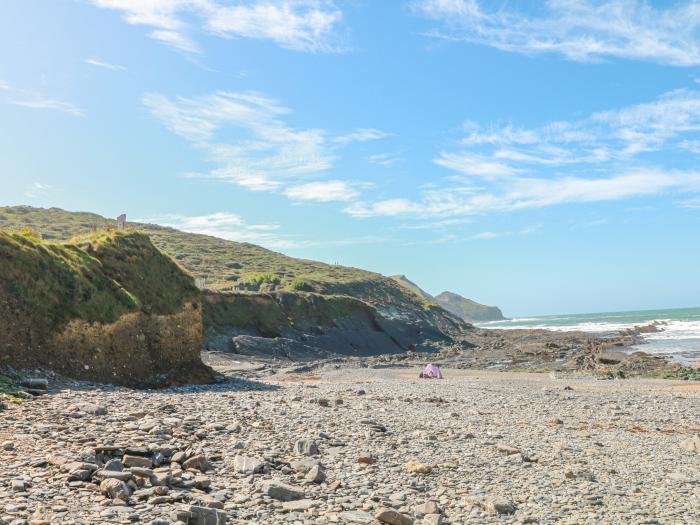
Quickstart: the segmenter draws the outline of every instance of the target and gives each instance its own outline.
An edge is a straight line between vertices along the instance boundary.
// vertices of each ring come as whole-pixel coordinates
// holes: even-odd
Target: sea
[[[630,351],[642,351],[652,354],[662,356],[693,366],[700,366],[700,307],[696,308],[686,308],[598,313],[524,317],[479,324],[478,326],[495,329],[538,328],[561,331],[583,331],[602,335],[613,334],[619,331],[653,323],[658,324],[659,332],[641,334],[643,344],[630,347]]]

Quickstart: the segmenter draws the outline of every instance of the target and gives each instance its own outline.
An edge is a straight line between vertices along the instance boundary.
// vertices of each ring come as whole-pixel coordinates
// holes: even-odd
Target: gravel
[[[381,369],[341,368],[294,375],[276,375],[254,380],[228,376],[223,384],[145,391],[65,381],[51,383],[48,394],[19,404],[10,403],[0,416],[0,524],[18,525],[115,523],[172,524],[316,524],[387,523],[412,524],[582,524],[700,524],[700,445],[700,388],[687,382],[644,379],[604,381],[582,376],[445,370],[445,380],[417,380],[418,369]]]

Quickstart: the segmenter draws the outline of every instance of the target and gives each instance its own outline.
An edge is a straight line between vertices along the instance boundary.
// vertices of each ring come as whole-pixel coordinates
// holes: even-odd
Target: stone
[[[426,501],[425,503],[415,506],[414,509],[415,513],[423,515],[432,514],[440,514],[441,510],[436,502],[432,501]]]
[[[442,514],[426,514],[423,518],[420,525],[443,525],[443,518]]]
[[[6,441],[2,443],[2,449],[6,451],[13,451],[15,447],[15,444],[11,441]]]
[[[345,511],[338,514],[343,523],[354,524],[367,525],[371,524],[374,520],[374,516],[364,511]]]
[[[281,501],[290,501],[303,499],[305,495],[302,489],[277,481],[267,481],[262,486],[263,493],[274,499]]]
[[[152,460],[149,458],[141,456],[129,455],[124,455],[122,461],[124,465],[131,467],[135,467],[152,468]]]
[[[227,521],[227,513],[221,510],[207,507],[192,505],[185,509],[176,513],[177,519],[188,525],[226,525]]]
[[[368,452],[361,452],[357,457],[357,462],[361,464],[366,464],[368,465],[376,463],[376,458],[372,453]]]
[[[207,459],[203,454],[199,454],[192,457],[186,460],[182,465],[183,469],[187,470],[191,469],[200,471],[201,472],[206,472],[208,468],[208,463]]]
[[[326,475],[325,470],[322,465],[318,464],[311,468],[306,475],[305,479],[314,483],[321,483],[326,480]]]
[[[11,488],[13,492],[26,492],[26,486],[24,481],[20,480],[13,480],[11,483]]]
[[[234,459],[233,467],[235,472],[246,474],[256,474],[262,472],[265,464],[261,461],[257,459],[248,456],[236,455]]]
[[[202,490],[204,490],[208,489],[211,485],[211,481],[209,477],[204,475],[199,475],[194,477],[194,484],[195,488]]]
[[[295,472],[299,473],[306,474],[314,467],[320,464],[319,460],[311,457],[305,457],[305,458],[291,462],[290,466]]]
[[[124,470],[124,465],[120,460],[116,459],[112,459],[108,461],[107,461],[104,466],[104,470],[118,472],[120,472]]]
[[[505,499],[500,497],[486,496],[488,497],[469,496],[466,501],[469,506],[478,507],[491,514],[510,514],[514,513],[516,509],[512,503]]]
[[[305,456],[315,456],[319,454],[318,444],[314,441],[309,439],[304,439],[296,441],[294,449],[295,449],[295,453]]]
[[[696,453],[700,453],[700,434],[696,434],[681,442],[681,448],[687,451]]]
[[[403,471],[409,473],[425,474],[429,474],[434,468],[428,464],[411,461],[403,465]]]
[[[519,454],[520,450],[514,447],[504,444],[501,443],[496,445],[496,449],[500,452],[504,453],[508,455],[512,455]]]
[[[385,508],[380,508],[375,515],[375,518],[382,523],[385,523],[389,525],[413,525],[414,522],[413,519],[400,513],[393,509]]]
[[[104,495],[112,499],[119,499],[123,501],[128,501],[131,495],[131,490],[126,483],[117,479],[104,479],[100,485],[100,492]]]
[[[313,506],[314,502],[310,499],[303,499],[301,500],[291,501],[282,503],[282,507],[285,511],[292,512],[303,512],[307,510]]]

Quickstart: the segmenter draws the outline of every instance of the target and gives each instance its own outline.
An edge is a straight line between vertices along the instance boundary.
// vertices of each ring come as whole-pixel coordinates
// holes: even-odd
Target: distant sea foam
[[[486,328],[509,329],[544,329],[560,331],[584,331],[603,335],[650,324],[655,322],[659,323],[660,332],[641,334],[644,344],[631,347],[632,351],[639,350],[652,354],[666,356],[687,364],[700,362],[700,308],[681,308],[675,309],[560,315],[516,318],[510,320],[485,323],[477,325]]]

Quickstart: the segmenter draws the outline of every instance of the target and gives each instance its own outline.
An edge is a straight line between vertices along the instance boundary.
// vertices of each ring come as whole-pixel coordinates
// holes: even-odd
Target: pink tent
[[[444,379],[439,368],[436,364],[430,363],[425,366],[419,377],[429,379]]]

